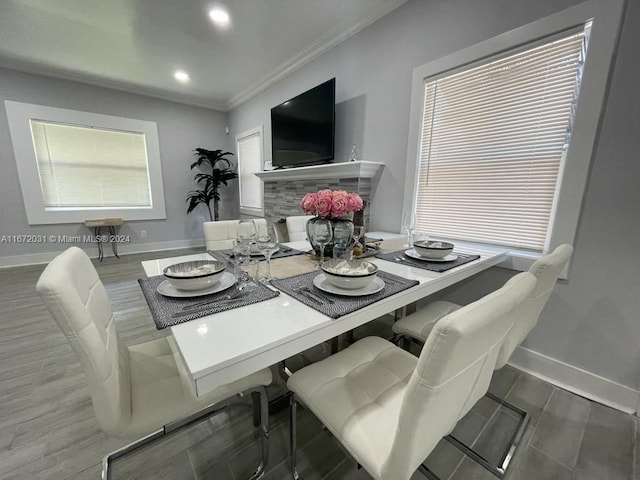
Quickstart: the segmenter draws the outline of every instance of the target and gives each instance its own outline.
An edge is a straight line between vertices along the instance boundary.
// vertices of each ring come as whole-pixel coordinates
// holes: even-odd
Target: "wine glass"
[[[325,248],[327,244],[331,241],[332,237],[332,226],[331,221],[325,218],[317,218],[313,224],[312,222],[311,233],[313,243],[318,244],[320,248],[321,257],[319,265],[320,267],[324,262],[324,258]]]
[[[407,233],[407,247],[411,249],[413,242],[413,235],[416,227],[416,223],[415,216],[413,212],[408,212],[403,215],[402,223],[402,227],[403,231]]]
[[[239,222],[237,229],[237,240],[241,242],[246,244],[250,244],[255,241],[257,234],[257,230],[255,222],[252,220],[245,220]]]
[[[270,265],[271,256],[280,249],[279,248],[277,240],[277,233],[273,225],[261,225],[258,229],[256,240],[258,251],[264,255],[267,262],[267,273],[265,277],[261,278],[261,281],[268,282],[272,280]]]
[[[237,290],[247,292],[254,290],[258,286],[251,272],[254,262],[250,256],[250,244],[237,240],[233,240],[233,259],[234,271],[237,281],[235,286]]]

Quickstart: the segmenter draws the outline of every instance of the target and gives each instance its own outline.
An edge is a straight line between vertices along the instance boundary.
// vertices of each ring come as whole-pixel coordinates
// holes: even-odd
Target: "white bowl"
[[[426,258],[437,259],[444,258],[452,252],[454,245],[450,243],[441,241],[430,241],[425,240],[413,242],[413,246],[416,252],[421,256]]]
[[[163,271],[164,276],[176,289],[183,290],[199,290],[211,287],[220,281],[221,276],[225,269],[225,263],[215,260],[210,261],[204,260],[188,261],[168,266]]]
[[[357,259],[350,260],[334,259],[330,259],[322,264],[322,269],[327,279],[330,283],[338,288],[347,289],[357,289],[366,286],[377,274],[378,268],[376,265],[369,262]]]

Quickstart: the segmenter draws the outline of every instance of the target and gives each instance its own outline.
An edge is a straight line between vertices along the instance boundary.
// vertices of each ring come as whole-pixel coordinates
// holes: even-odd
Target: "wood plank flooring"
[[[100,430],[94,416],[86,382],[81,366],[35,292],[35,285],[44,265],[0,269],[0,479],[99,479],[101,457],[129,441],[110,438]],[[531,422],[507,476],[507,480],[640,480],[640,431],[637,418],[589,401],[507,366],[494,376],[490,390],[531,413]],[[112,479],[220,480],[248,478],[258,461],[257,439],[251,420],[251,407],[247,404],[239,404],[214,417],[179,431],[133,455],[115,462]],[[95,264],[111,298],[121,338],[129,345],[169,334],[155,329],[137,281],[142,275],[141,260],[186,253],[190,250],[122,256],[121,261],[110,256]],[[365,470],[358,469],[310,413],[301,408],[299,412],[299,470],[304,480],[370,480]],[[455,429],[456,437],[475,444],[478,450],[490,458],[499,455],[515,421],[511,413],[486,398],[481,400]],[[426,464],[444,480],[494,480],[494,476],[443,441],[427,459]],[[285,409],[270,416],[270,462],[265,480],[288,479],[288,413]],[[356,339],[371,334],[389,336],[392,318],[384,317],[356,331]],[[320,346],[292,360],[293,366],[327,355],[327,348]],[[283,388],[277,383],[269,392],[275,396]],[[424,478],[417,472],[412,479]]]

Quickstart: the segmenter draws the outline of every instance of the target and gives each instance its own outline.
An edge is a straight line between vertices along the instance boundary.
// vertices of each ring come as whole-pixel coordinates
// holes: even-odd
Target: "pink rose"
[[[354,193],[349,193],[347,197],[347,205],[348,211],[357,211],[361,210],[363,206],[363,202],[361,198],[358,194]]]
[[[302,199],[300,203],[301,209],[306,213],[315,213],[316,207],[315,208],[316,197],[316,193],[307,193]]]
[[[348,193],[343,190],[337,190],[332,192],[332,208],[331,212],[332,216],[340,216],[346,212],[347,204]]]
[[[332,194],[331,190],[325,189],[326,190],[321,190],[316,193],[315,202],[315,207],[317,215],[324,216],[328,216],[331,212],[333,202],[332,201]]]
[[[333,200],[333,206],[332,204],[331,214],[336,217],[341,215],[348,211],[347,208],[347,204],[346,197],[340,197],[338,198]]]

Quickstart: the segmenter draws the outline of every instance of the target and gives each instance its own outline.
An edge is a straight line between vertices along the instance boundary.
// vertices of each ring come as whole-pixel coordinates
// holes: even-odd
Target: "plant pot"
[[[345,216],[340,217],[328,217],[328,219],[331,223],[332,227],[332,237],[329,242],[325,247],[324,254],[324,258],[331,258],[333,254],[333,246],[336,244],[350,245],[353,241],[354,224],[350,217]],[[312,226],[324,217],[317,216],[308,220],[306,228],[307,232],[307,237],[311,245],[315,255],[319,257],[321,256],[321,248],[319,244],[315,242],[312,233]]]

